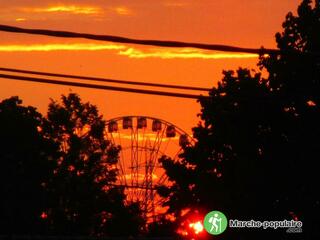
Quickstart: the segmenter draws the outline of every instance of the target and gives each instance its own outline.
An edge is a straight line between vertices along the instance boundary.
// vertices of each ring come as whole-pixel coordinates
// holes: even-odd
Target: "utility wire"
[[[117,36],[107,35],[100,35],[83,33],[79,33],[67,31],[59,31],[43,29],[34,29],[22,28],[6,25],[0,25],[0,31],[19,33],[31,34],[51,36],[57,37],[72,38],[82,38],[94,40],[113,42],[119,43],[132,44],[148,45],[162,47],[187,48],[195,48],[207,50],[212,50],[228,52],[252,53],[255,54],[277,54],[282,52],[276,49],[268,49],[260,48],[262,49],[249,48],[245,48],[233,46],[216,44],[193,43],[189,42],[170,41],[156,40],[149,40],[135,39]]]
[[[134,85],[147,86],[158,87],[169,88],[187,90],[206,91],[208,92],[212,89],[208,88],[196,87],[177,85],[162,84],[156,83],[139,82],[133,81],[118,80],[102,78],[94,77],[83,76],[73,75],[61,74],[44,72],[25,70],[20,69],[6,68],[0,67],[0,71],[19,73],[30,74],[39,75],[44,76],[59,77],[74,79],[87,80],[92,81],[103,82],[114,83],[125,84]]]
[[[101,85],[84,83],[75,82],[71,82],[58,80],[54,80],[42,78],[38,78],[22,76],[4,74],[0,74],[0,78],[3,78],[8,80],[17,81],[26,81],[31,82],[44,83],[58,85],[72,86],[86,88],[105,90],[106,90],[135,93],[155,95],[173,97],[194,99],[207,98],[206,96],[190,94],[179,93],[149,90],[137,89],[133,88],[129,88],[110,86]]]

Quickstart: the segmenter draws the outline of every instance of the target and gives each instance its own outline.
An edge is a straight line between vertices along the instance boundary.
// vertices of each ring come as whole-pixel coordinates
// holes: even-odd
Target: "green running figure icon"
[[[225,231],[225,230],[227,227],[227,219],[225,215],[221,212],[217,211],[211,211],[205,216],[204,221],[204,227],[209,234],[216,235],[220,234]]]

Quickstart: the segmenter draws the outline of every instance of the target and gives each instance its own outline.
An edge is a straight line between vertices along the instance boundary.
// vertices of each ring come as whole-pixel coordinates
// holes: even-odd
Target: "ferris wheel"
[[[193,144],[193,138],[180,128],[166,121],[157,118],[142,116],[125,116],[111,119],[106,122],[106,135],[107,139],[117,146],[121,147],[119,159],[117,164],[118,174],[116,185],[124,187],[127,202],[139,202],[146,218],[154,218],[156,215],[164,213],[166,209],[161,206],[164,200],[157,193],[156,189],[160,186],[168,186],[170,184],[164,170],[158,160],[163,156],[171,157],[174,161],[178,159],[183,147]]]

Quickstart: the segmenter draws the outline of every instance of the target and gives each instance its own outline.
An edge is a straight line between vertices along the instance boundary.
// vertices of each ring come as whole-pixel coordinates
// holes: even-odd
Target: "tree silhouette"
[[[111,186],[115,183],[117,173],[116,164],[118,160],[119,147],[113,146],[110,142],[106,140],[104,134],[105,122],[99,114],[97,108],[89,103],[82,103],[78,95],[74,94],[70,94],[67,96],[62,95],[61,102],[52,101],[49,106],[48,116],[43,128],[43,132],[45,137],[59,144],[60,148],[60,154],[52,181],[48,187],[50,191],[50,206],[47,210],[48,220],[50,223],[51,233],[57,235],[61,234],[66,235],[88,235],[99,236],[112,235],[129,236],[138,234],[142,223],[139,217],[139,209],[133,205],[128,207],[124,205],[124,201],[125,197],[122,189]],[[131,224],[123,228],[123,218]]]
[[[22,101],[17,97],[12,97],[0,102],[0,160],[1,164],[0,171],[0,187],[1,191],[0,206],[0,235],[25,234],[31,235],[38,234],[44,234],[46,230],[46,221],[42,217],[47,203],[46,193],[48,182],[54,166],[54,160],[56,156],[56,147],[50,140],[43,138],[40,128],[44,120],[40,113],[37,112],[35,108],[28,106],[22,106]]]
[[[282,54],[260,57],[259,67],[267,70],[269,75],[267,79],[263,79],[260,74],[244,69],[224,72],[224,77],[210,93],[210,100],[200,99],[201,109],[201,122],[193,130],[197,142],[194,147],[185,147],[181,162],[173,162],[164,156],[161,161],[170,179],[174,181],[173,186],[160,193],[170,197],[166,204],[170,206],[169,210],[179,217],[183,209],[201,209],[204,213],[215,209],[223,211],[229,218],[248,220],[269,220],[298,219],[304,222],[303,231],[306,236],[319,236],[319,224],[320,202],[315,185],[320,181],[316,163],[320,157],[319,149],[320,117],[319,105],[320,63],[319,55],[320,43],[320,13],[319,0],[312,6],[312,1],[304,0],[298,8],[298,17],[289,12],[283,25],[284,29],[282,33],[277,33],[275,37]],[[269,237],[275,235],[284,239],[293,237],[283,229],[254,231],[229,229],[222,237],[234,237],[241,239]]]
[[[50,105],[47,118],[45,118],[32,107],[24,107],[21,100],[17,96],[0,102],[0,159],[1,163],[0,172],[0,186],[2,191],[0,201],[0,235],[20,235],[89,236],[118,236],[127,237],[140,235],[145,223],[142,219],[139,204],[124,205],[125,196],[122,188],[114,187],[117,174],[116,164],[118,160],[119,147],[114,146],[104,138],[105,123],[95,106],[88,103],[82,103],[78,95],[71,94],[62,97],[62,103],[52,101]]]

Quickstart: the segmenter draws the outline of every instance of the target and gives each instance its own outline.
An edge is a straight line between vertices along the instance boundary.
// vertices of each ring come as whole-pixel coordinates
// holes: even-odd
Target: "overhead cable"
[[[204,91],[208,91],[212,90],[209,88],[196,87],[188,86],[177,85],[165,84],[155,83],[139,82],[135,81],[117,80],[104,78],[74,75],[63,74],[34,71],[26,70],[11,68],[6,68],[0,67],[0,71],[19,73],[38,75],[45,76],[66,78],[84,80],[102,82],[114,83],[123,84],[133,85],[148,86],[156,87],[169,88],[187,90]]]
[[[211,50],[229,52],[251,53],[258,54],[274,54],[281,53],[281,51],[277,49],[253,48],[246,48],[227,45],[217,44],[194,43],[190,42],[171,41],[157,40],[135,39],[117,36],[109,35],[99,35],[95,34],[81,33],[66,31],[53,30],[43,29],[39,29],[21,28],[13,26],[5,25],[0,25],[0,31],[19,33],[31,34],[51,36],[57,37],[70,38],[82,38],[94,40],[113,42],[117,43],[132,44],[146,45],[162,47],[185,48],[196,48],[206,50]]]
[[[42,83],[58,85],[70,86],[86,88],[105,90],[124,92],[144,94],[163,96],[172,97],[182,98],[195,99],[206,98],[206,96],[191,94],[180,93],[150,90],[132,88],[128,88],[112,86],[101,85],[84,83],[64,81],[60,80],[55,80],[43,78],[39,78],[23,76],[15,75],[1,74],[0,72],[0,78],[3,78],[12,81],[22,81]]]

